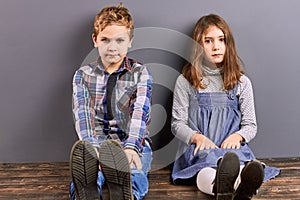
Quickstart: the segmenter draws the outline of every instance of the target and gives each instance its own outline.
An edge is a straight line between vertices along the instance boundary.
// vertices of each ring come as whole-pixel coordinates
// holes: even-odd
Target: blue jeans
[[[151,168],[152,156],[152,150],[148,142],[145,142],[145,145],[142,152],[141,157],[142,166],[142,170],[132,169],[131,172],[132,184],[132,188],[133,194],[137,200],[142,200],[147,193],[148,193],[148,189],[149,185],[147,175]],[[102,186],[103,186],[105,182],[105,178],[102,172],[99,169],[98,174],[97,182],[100,199],[102,199]],[[75,194],[74,185],[72,181],[70,184],[70,188],[69,195],[71,200],[75,200]]]

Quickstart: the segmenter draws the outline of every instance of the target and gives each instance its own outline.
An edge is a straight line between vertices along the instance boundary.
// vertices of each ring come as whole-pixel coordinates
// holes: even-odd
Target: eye
[[[115,41],[117,41],[117,43],[121,43],[125,41],[123,38],[119,38]]]
[[[225,38],[220,38],[219,41],[224,42],[225,42]]]
[[[111,41],[107,38],[102,38],[101,41],[107,43],[109,43]]]
[[[211,43],[212,43],[212,39],[205,39],[204,42],[208,44]]]

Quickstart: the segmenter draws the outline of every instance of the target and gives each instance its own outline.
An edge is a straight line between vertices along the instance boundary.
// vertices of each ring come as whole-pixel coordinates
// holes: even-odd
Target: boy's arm
[[[86,140],[90,142],[93,146],[98,147],[99,145],[97,141],[94,136],[94,129],[95,131],[94,122],[95,112],[93,108],[93,103],[88,89],[84,82],[82,75],[79,71],[76,71],[74,76],[73,79],[73,89],[72,100],[73,116],[75,124],[75,128],[78,136],[80,140]]]
[[[127,131],[129,135],[128,139],[123,144],[125,149],[132,149],[137,152],[141,152],[142,148],[142,141],[144,137],[147,127],[147,123],[150,119],[150,112],[152,87],[152,77],[148,69],[144,66],[138,66],[139,70],[139,78],[137,84],[136,92],[132,94],[137,96],[132,98],[134,101],[130,103],[130,113],[131,113],[128,125]]]

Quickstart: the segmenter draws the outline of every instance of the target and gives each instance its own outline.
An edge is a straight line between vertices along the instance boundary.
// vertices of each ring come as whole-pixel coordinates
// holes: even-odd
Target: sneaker
[[[97,157],[96,152],[93,146],[87,141],[82,140],[78,140],[73,146],[71,151],[70,158],[70,168],[72,181],[73,181],[76,198],[76,200],[84,200],[88,199],[91,200],[99,200],[100,198],[98,191],[97,184],[97,178],[98,174],[99,164]]]
[[[133,200],[132,189],[131,176],[129,164],[127,157],[120,143],[114,140],[104,140],[100,146],[99,153],[99,158],[101,169],[104,175],[108,188],[109,192],[110,200]]]
[[[234,153],[232,152],[228,152],[222,157],[224,158],[219,159],[218,162],[216,174],[215,183],[213,188],[213,192],[215,193],[216,200],[232,200],[233,193],[234,189],[234,184],[239,173],[240,168],[240,164],[238,156]]]
[[[262,163],[256,160],[254,160],[247,163],[246,164],[241,173],[241,182],[234,195],[234,200],[249,200],[253,197],[252,196],[256,194],[259,187],[260,187],[263,182],[264,178],[264,168]]]

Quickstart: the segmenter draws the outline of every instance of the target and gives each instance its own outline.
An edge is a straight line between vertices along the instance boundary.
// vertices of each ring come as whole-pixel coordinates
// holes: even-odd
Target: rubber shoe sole
[[[227,152],[219,162],[218,165],[216,175],[215,186],[215,194],[216,200],[232,200],[234,188],[234,184],[239,173],[240,168],[240,164],[238,156],[234,153],[230,152]]]
[[[243,169],[241,173],[241,182],[238,188],[235,193],[234,198],[234,200],[247,200],[252,198],[252,196],[256,194],[256,192],[259,188],[263,182],[264,178],[264,168],[260,161],[255,160],[247,163]]]
[[[94,147],[87,141],[82,140],[78,140],[73,146],[71,151],[70,158],[70,168],[72,180],[74,184],[75,193],[76,197],[76,200],[99,200],[100,198],[97,187],[97,179],[99,167],[99,163],[97,157]]]
[[[129,164],[127,157],[121,146],[117,141],[113,140],[104,140],[100,146],[99,153],[99,158],[101,169],[104,175],[108,188],[109,192],[110,200],[133,200],[132,189],[131,176]]]

